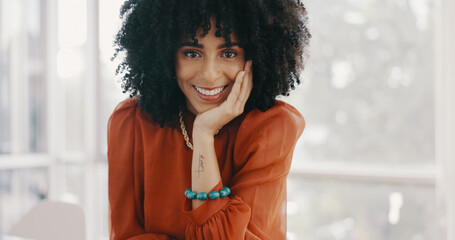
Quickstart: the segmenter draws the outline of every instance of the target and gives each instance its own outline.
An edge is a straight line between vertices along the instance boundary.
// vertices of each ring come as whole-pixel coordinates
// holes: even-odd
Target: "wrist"
[[[202,130],[198,131],[195,127],[193,130],[193,137],[192,135],[193,140],[193,144],[209,144],[214,142],[214,134],[206,130]]]
[[[216,133],[218,131],[204,126],[199,125],[195,123],[195,124],[193,127],[193,138],[198,137],[213,137]]]

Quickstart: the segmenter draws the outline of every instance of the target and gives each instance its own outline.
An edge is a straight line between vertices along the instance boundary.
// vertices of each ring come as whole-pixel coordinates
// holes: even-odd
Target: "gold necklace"
[[[183,119],[183,114],[181,109],[179,112],[180,127],[183,135],[184,135],[184,139],[186,143],[187,147],[188,147],[192,150],[194,150],[193,147],[192,143],[191,143],[186,130]]]
[[[188,148],[191,148],[189,149],[194,150],[191,142],[187,132],[185,126],[183,119],[183,113],[181,109],[179,112],[179,116],[180,126],[182,133],[184,137],[185,142]],[[218,134],[220,129],[218,129],[215,134],[216,135]]]

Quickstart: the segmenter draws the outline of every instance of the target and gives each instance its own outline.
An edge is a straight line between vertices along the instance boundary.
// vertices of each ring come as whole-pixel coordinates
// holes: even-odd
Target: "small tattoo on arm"
[[[201,153],[199,156],[199,163],[198,170],[194,171],[198,173],[198,178],[200,177],[200,173],[203,172],[204,172],[204,157]]]

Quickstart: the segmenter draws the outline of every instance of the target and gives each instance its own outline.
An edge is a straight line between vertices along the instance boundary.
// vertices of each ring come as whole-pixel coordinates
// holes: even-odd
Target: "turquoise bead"
[[[190,189],[192,188],[185,190],[185,196],[187,196],[188,198],[188,194],[193,191]]]
[[[196,192],[191,191],[191,192],[188,193],[187,196],[189,199],[196,199],[197,195]]]
[[[219,192],[222,198],[227,197],[229,195],[227,191],[224,189],[220,190]]]
[[[203,201],[207,199],[207,193],[203,192],[201,192],[197,194],[197,199]]]
[[[213,191],[209,193],[209,198],[213,200],[218,199],[220,197],[220,193],[216,191]]]
[[[228,196],[231,192],[230,188],[225,186],[223,188],[227,193]]]

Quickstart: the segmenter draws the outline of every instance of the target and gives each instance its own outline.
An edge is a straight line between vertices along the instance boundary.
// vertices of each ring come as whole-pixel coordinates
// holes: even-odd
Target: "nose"
[[[218,64],[217,59],[211,58],[206,58],[206,60],[202,63],[203,65],[201,69],[201,77],[208,82],[212,83],[217,82],[222,75],[221,72],[221,67],[219,63]]]

